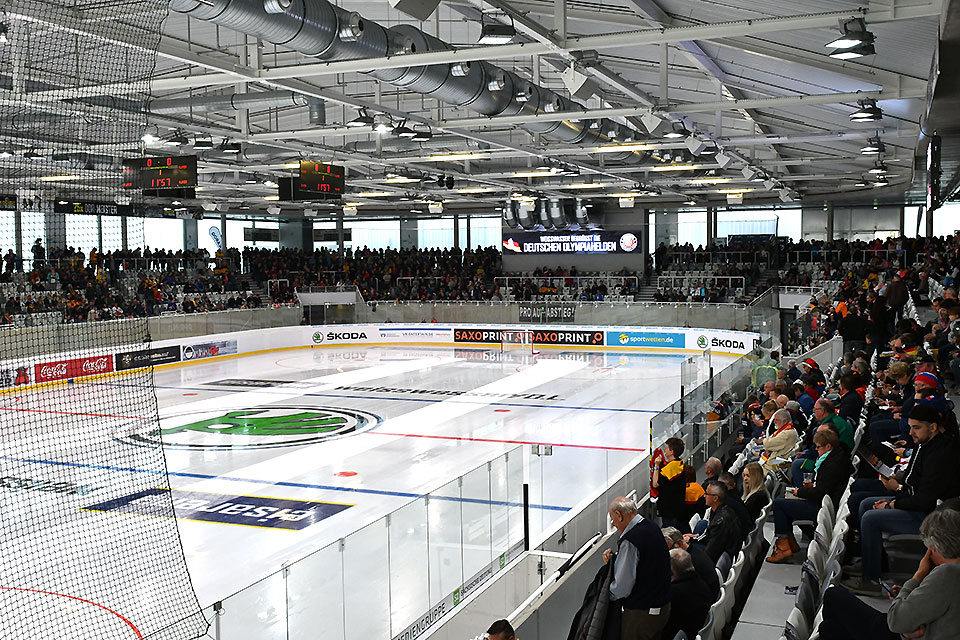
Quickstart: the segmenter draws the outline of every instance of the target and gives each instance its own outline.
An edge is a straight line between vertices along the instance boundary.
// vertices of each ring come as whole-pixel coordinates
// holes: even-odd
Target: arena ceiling
[[[941,2],[852,2],[848,0],[603,0],[442,0],[423,22],[396,9],[387,1],[343,0],[336,9],[322,0],[172,0],[150,10],[165,12],[156,63],[149,75],[148,142],[132,138],[123,155],[194,154],[201,158],[198,200],[219,211],[257,211],[280,206],[284,214],[339,212],[339,205],[295,205],[273,202],[278,178],[293,175],[301,158],[347,166],[348,200],[363,214],[427,213],[425,201],[443,202],[446,212],[494,213],[510,195],[594,198],[633,197],[638,206],[724,205],[741,196],[744,203],[872,199],[902,192],[914,181],[915,156],[941,13]],[[841,23],[858,18],[874,37],[875,54],[847,60],[831,58],[825,44],[839,37]],[[115,39],[137,50],[136,28],[123,3],[103,3],[81,9],[122,26]],[[121,101],[136,83],[115,82],[75,87],[70,99]],[[512,26],[517,35],[508,44],[478,45],[483,23]],[[853,123],[849,117],[863,100],[875,100],[883,115],[877,120]],[[81,27],[75,56],[96,58],[96,37],[84,47]],[[885,150],[879,155],[862,155],[861,149],[878,136]],[[875,187],[878,174],[868,172],[882,161],[889,186]],[[374,125],[347,126],[364,114],[387,131],[374,133]],[[75,0],[53,0],[65,14],[80,10]],[[397,136],[406,129],[431,135],[425,142]],[[296,25],[305,10],[307,28]]]

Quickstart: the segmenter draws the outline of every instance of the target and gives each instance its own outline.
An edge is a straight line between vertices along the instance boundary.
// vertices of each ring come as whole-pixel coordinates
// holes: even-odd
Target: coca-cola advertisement
[[[114,360],[113,355],[100,355],[38,364],[35,365],[35,380],[39,383],[104,374],[114,372]]]

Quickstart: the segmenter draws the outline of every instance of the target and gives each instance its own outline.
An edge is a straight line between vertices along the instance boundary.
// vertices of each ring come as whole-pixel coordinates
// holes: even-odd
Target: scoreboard
[[[293,196],[295,200],[309,200],[338,199],[343,197],[345,184],[344,173],[344,167],[305,160],[300,160],[299,176],[296,182]]]
[[[197,156],[168,156],[166,157],[153,157],[124,161],[123,170],[123,188],[145,190],[149,191],[175,189],[194,189],[197,185]]]

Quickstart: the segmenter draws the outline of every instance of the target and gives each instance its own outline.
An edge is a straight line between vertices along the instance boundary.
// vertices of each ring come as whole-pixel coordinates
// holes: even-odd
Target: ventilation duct
[[[310,124],[323,124],[325,119],[325,108],[322,100],[310,97],[291,91],[267,91],[269,92],[243,93],[185,98],[153,100],[148,105],[148,111],[155,113],[198,113],[249,110],[260,110],[309,106]]]
[[[174,10],[326,61],[351,60],[450,50],[450,45],[410,25],[402,24],[387,28],[323,0],[172,0],[170,7]],[[586,110],[583,106],[485,61],[380,69],[367,73],[374,78],[445,103],[465,107],[488,116],[531,115],[564,111]],[[567,144],[592,146],[612,141],[603,133],[616,124],[608,120],[598,122],[569,120],[556,122],[537,122],[520,125],[528,130]],[[608,160],[635,161],[646,158],[648,154],[626,153],[606,156]]]
[[[517,202],[510,200],[504,204],[502,217],[503,223],[510,228],[517,228],[519,223],[518,222],[516,208],[517,210]]]
[[[263,179],[255,174],[247,172],[239,172],[228,171],[222,172],[199,173],[198,177],[200,182],[208,184],[214,184],[233,185],[261,183]]]
[[[564,203],[558,199],[549,200],[549,205],[548,209],[549,215],[549,224],[558,229],[562,229],[567,227],[567,221],[564,214]]]
[[[380,150],[394,152],[412,152],[425,151],[432,152],[439,149],[469,150],[473,149],[480,150],[489,149],[490,145],[454,136],[438,136],[423,142],[417,142],[402,138],[384,138],[380,140]],[[377,141],[358,141],[344,144],[343,149],[348,152],[371,154],[377,152]]]
[[[580,226],[585,227],[591,222],[588,213],[587,208],[580,199],[576,199],[575,217],[576,221]]]
[[[511,201],[516,208],[517,219],[520,227],[527,230],[532,229],[538,224],[532,215],[537,202],[534,199],[529,201]]]

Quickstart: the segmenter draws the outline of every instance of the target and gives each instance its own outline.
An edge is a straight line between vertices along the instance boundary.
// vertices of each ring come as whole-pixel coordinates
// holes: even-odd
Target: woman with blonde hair
[[[756,521],[760,516],[764,508],[770,501],[770,497],[764,484],[764,474],[762,466],[758,463],[754,462],[749,464],[744,468],[742,476],[743,492],[743,501],[751,517]]]

